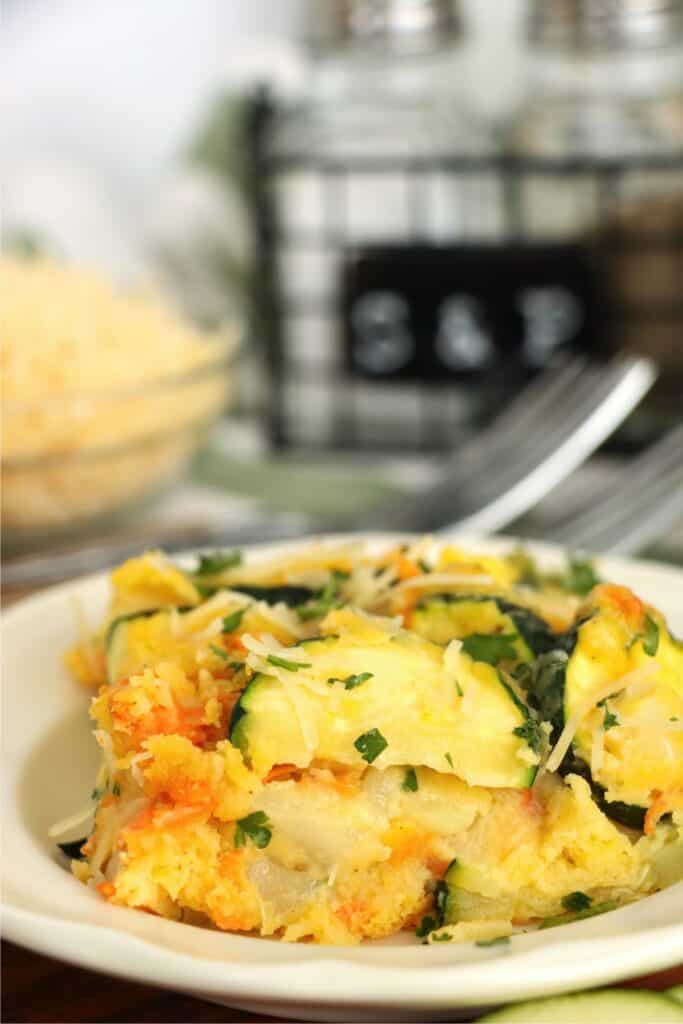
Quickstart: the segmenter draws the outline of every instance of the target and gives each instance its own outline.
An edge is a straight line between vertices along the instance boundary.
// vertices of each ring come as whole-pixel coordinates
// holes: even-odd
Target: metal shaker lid
[[[636,50],[673,44],[683,39],[683,0],[532,0],[527,29],[528,40],[536,45],[556,49],[587,51],[605,50],[610,51]]]
[[[441,44],[447,39],[452,40],[462,35],[462,24],[456,0],[332,0],[330,5],[320,4],[320,0],[316,0],[311,6],[311,29],[308,40],[318,45],[331,45],[354,41],[396,50],[417,50]]]

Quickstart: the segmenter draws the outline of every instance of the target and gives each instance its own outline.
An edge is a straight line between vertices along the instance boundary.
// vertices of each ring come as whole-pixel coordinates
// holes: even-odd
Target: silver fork
[[[437,467],[435,483],[418,492],[368,510],[363,527],[422,532],[497,532],[530,508],[580,465],[606,440],[646,394],[657,376],[653,362],[645,358],[621,355],[602,367],[580,358],[544,375],[516,399],[486,430]]]
[[[642,549],[662,536],[683,517],[683,424],[674,428],[634,460],[630,461],[605,483],[603,493],[597,493],[584,509],[565,521],[550,527],[542,534],[542,538],[574,550],[631,554]]]

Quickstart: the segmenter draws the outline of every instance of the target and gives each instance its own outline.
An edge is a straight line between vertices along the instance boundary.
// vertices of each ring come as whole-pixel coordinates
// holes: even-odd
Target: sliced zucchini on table
[[[575,1024],[582,1022],[593,1024],[658,1024],[662,1022],[683,1022],[683,1008],[665,994],[642,990],[607,989],[599,991],[572,994],[520,1003],[498,1010],[479,1018],[480,1024],[516,1024]]]
[[[532,783],[538,761],[529,711],[500,678],[497,669],[460,653],[454,666],[443,648],[407,633],[371,637],[349,633],[308,642],[296,654],[280,653],[269,657],[267,670],[257,673],[233,711],[229,739],[241,749],[258,774],[265,775],[278,762],[304,767],[317,758],[361,767],[364,762],[383,769],[392,765],[424,766],[459,776],[471,785],[525,787]]]
[[[470,645],[472,653],[493,664],[503,663],[510,664],[531,662],[535,656],[557,647],[558,639],[546,622],[529,609],[516,605],[501,597],[486,595],[465,595],[447,594],[431,596],[421,601],[413,614],[410,628],[433,643],[446,644],[454,639],[461,639]]]

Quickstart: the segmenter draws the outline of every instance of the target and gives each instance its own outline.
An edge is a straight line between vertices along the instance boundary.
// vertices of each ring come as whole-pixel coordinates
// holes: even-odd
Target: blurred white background
[[[40,237],[59,255],[98,266],[128,281],[148,271],[149,254],[160,233],[187,230],[188,221],[213,221],[216,207],[205,187],[181,169],[182,156],[208,112],[213,97],[223,89],[240,90],[258,81],[267,81],[283,93],[294,94],[303,87],[302,56],[297,40],[304,29],[307,0],[88,0],[5,0],[3,34],[4,89],[0,104],[4,156],[4,237],[19,232]],[[522,65],[520,34],[523,0],[462,0],[467,36],[463,87],[475,106],[494,117],[514,104],[519,93]],[[223,205],[224,231],[243,252],[248,245],[238,203]]]

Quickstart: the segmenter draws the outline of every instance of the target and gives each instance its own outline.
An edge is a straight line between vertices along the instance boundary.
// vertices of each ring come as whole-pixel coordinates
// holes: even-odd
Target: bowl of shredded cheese
[[[121,292],[97,274],[42,259],[25,260],[7,257],[0,259],[0,311],[3,338],[1,372],[3,394],[2,417],[3,537],[10,546],[53,534],[74,531],[145,498],[180,473],[232,398],[232,366],[237,350],[237,330],[211,335],[196,330],[154,296]]]

